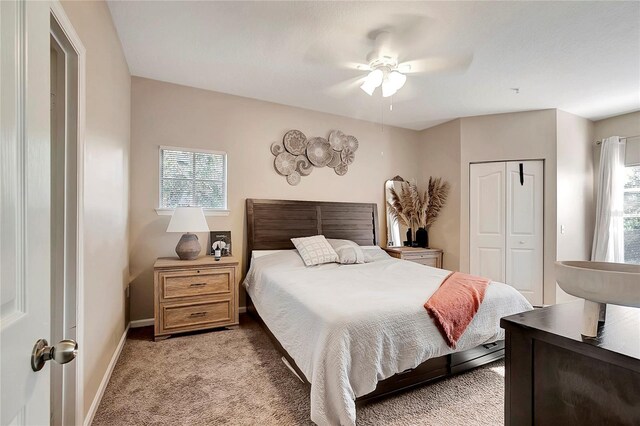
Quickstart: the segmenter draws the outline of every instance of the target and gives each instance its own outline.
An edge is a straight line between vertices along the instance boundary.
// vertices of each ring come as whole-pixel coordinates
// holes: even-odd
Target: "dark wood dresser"
[[[640,425],[640,309],[608,305],[606,322],[600,325],[597,339],[587,339],[580,336],[583,301],[569,302],[503,318],[500,326],[506,330],[505,363],[505,425]]]

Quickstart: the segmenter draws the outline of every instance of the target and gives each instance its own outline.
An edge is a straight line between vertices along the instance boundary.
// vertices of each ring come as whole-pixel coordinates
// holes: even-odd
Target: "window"
[[[227,203],[226,178],[227,174],[226,165],[226,153],[211,151],[199,151],[180,148],[160,147],[160,210],[186,206],[217,210],[227,210]]]
[[[624,202],[623,206],[624,228],[624,251],[625,263],[633,263],[640,264],[640,165],[625,168]]]

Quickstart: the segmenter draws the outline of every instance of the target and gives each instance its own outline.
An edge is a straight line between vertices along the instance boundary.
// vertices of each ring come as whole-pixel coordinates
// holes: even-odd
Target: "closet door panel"
[[[506,189],[507,193],[506,216],[506,283],[511,285],[518,290],[533,304],[542,304],[543,274],[543,196],[544,174],[542,161],[525,161],[521,162],[507,162],[506,167],[507,172]],[[520,173],[520,163],[523,169],[522,180]]]
[[[505,282],[505,216],[506,188],[505,181],[506,167],[505,163],[470,164],[470,273],[484,276],[500,282]]]

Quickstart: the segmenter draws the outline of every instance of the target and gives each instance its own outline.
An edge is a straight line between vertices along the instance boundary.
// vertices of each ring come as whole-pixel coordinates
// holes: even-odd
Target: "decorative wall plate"
[[[342,132],[339,130],[335,130],[330,133],[329,138],[329,142],[331,146],[332,149],[336,151],[342,151],[346,139],[346,135]]]
[[[283,142],[282,142],[277,141],[272,143],[270,149],[272,154],[275,156],[279,155],[279,154],[284,152],[285,150]]]
[[[291,130],[285,134],[283,139],[285,148],[292,154],[297,155],[305,154],[304,153],[307,146],[307,138],[301,131],[297,130]]]
[[[344,134],[341,130],[331,130],[328,139],[321,137],[306,138],[305,134],[298,130],[291,130],[285,133],[282,141],[273,142],[270,147],[271,153],[275,156],[274,167],[279,174],[286,177],[287,181],[290,185],[299,185],[301,177],[310,175],[314,168],[327,166],[334,169],[335,173],[340,176],[345,175],[348,171],[349,165],[355,162],[355,152],[359,146],[358,140],[353,136]]]
[[[313,166],[305,155],[300,155],[296,157],[296,172],[297,172],[302,176],[308,176],[312,172],[314,167]]]
[[[353,152],[354,152],[358,149],[359,143],[357,139],[353,136],[352,135],[348,135],[345,140],[344,147],[349,149]]]
[[[340,164],[342,162],[341,157],[341,152],[337,151],[334,150],[332,154],[332,158],[330,162],[327,165],[327,167],[334,168]]]
[[[296,157],[288,152],[284,152],[275,157],[274,164],[277,172],[283,176],[287,176],[295,171],[296,163]]]
[[[341,159],[343,164],[349,165],[353,163],[355,158],[355,154],[352,150],[348,148],[344,148],[341,152]]]
[[[295,171],[293,172],[287,176],[287,182],[291,185],[295,186],[295,185],[299,184],[299,183],[301,179],[301,175],[297,172]]]
[[[307,148],[307,156],[312,164],[317,167],[323,167],[327,165],[331,160],[333,155],[333,151],[329,143],[326,139],[319,137],[315,137],[310,139]]]
[[[334,168],[335,173],[340,176],[342,176],[346,174],[348,170],[348,165],[341,163],[341,164]]]

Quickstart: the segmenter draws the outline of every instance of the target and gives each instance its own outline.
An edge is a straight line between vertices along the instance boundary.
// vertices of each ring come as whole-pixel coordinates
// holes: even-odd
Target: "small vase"
[[[406,239],[405,245],[411,247],[413,243],[413,237],[411,228],[408,228],[406,233],[407,241]]]
[[[427,248],[428,246],[428,231],[423,227],[421,227],[417,229],[416,234],[416,241],[418,246],[423,248]]]

